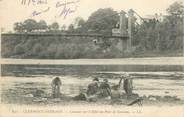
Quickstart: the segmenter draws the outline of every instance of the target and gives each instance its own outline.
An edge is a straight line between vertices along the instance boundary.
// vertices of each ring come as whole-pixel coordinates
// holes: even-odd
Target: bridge
[[[110,36],[103,35],[97,34],[77,34],[57,33],[56,34],[50,33],[20,33],[6,34],[2,34],[2,53],[7,50],[11,49],[13,49],[8,52],[10,52],[14,50],[13,48],[14,44],[10,45],[10,41],[14,40],[14,43],[18,43],[16,42],[22,43],[26,43],[27,40],[36,39],[37,39],[41,41],[47,40],[48,42],[49,38],[56,42],[57,43],[73,43],[72,41],[73,39],[75,43],[73,44],[82,44],[80,43],[86,44],[90,44],[95,48],[97,48],[102,45],[105,46],[103,45],[109,46],[103,43],[109,41],[113,47],[114,46],[116,49],[120,50],[122,55],[126,55],[126,53],[131,54],[132,50],[133,51],[132,46],[133,30],[135,27],[136,22],[135,15],[139,17],[140,19],[144,21],[144,19],[138,14],[133,10],[131,8],[127,13],[123,11],[122,11],[119,13],[120,17],[119,21],[114,29],[112,29],[112,35]]]
[[[76,44],[79,43],[92,43],[90,44],[96,47],[106,42],[103,41],[110,41],[108,42],[115,44],[112,46],[115,46],[118,50],[122,51],[122,54],[127,53],[131,53],[132,43],[131,45],[132,35],[132,29],[134,26],[135,23],[134,14],[136,12],[131,9],[128,13],[121,11],[120,16],[119,22],[119,26],[113,29],[112,30],[112,35],[110,36],[103,35],[97,34],[80,34],[62,33],[11,33],[1,34],[2,40],[1,39],[2,45],[2,53],[3,53],[7,50],[14,48],[15,45],[9,45],[10,41],[14,40],[15,42],[13,43],[16,43],[16,41],[20,43],[23,43],[30,39],[37,39],[41,41],[47,40],[49,38],[53,39],[53,41],[55,40],[59,41],[57,40],[63,41],[63,43],[65,43],[67,38],[68,43],[69,42],[73,42],[69,40],[75,40]],[[9,46],[9,47],[6,45],[7,43]],[[128,16],[128,17],[126,16],[127,14]],[[127,21],[128,18],[128,23]]]

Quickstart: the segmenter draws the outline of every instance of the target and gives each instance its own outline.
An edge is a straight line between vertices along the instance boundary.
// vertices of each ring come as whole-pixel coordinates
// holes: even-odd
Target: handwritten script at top
[[[35,10],[31,13],[31,17],[35,17],[36,16],[45,14],[52,10],[53,11],[55,11],[55,14],[52,13],[56,19],[57,18],[63,17],[61,18],[66,19],[68,15],[69,15],[76,12],[78,7],[78,5],[80,1],[80,0],[71,1],[67,0],[63,0],[57,1],[54,3],[54,6],[51,6],[47,0],[21,0],[21,5],[28,6],[28,7],[32,5]],[[41,6],[41,10],[40,8]]]
[[[47,0],[21,0],[21,4],[24,5],[29,5],[27,6],[32,5],[36,5],[47,4],[48,3]]]

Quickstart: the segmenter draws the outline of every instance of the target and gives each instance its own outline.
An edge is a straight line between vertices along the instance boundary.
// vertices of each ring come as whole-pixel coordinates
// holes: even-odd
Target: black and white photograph
[[[77,111],[61,112],[56,112],[58,115],[62,113],[70,114],[77,112],[81,116],[91,114],[100,114],[115,114],[120,116],[122,113],[132,117],[138,117],[130,114],[135,113],[139,115],[144,113],[144,107],[151,111],[150,107],[162,110],[162,108],[170,110],[173,108],[179,111],[171,111],[175,116],[184,117],[184,20],[184,1],[180,0],[101,0],[25,0],[0,0],[0,23],[1,61],[0,97],[2,109],[7,109],[16,115],[20,110],[15,107],[35,107],[39,109],[44,107],[53,108],[58,108],[81,107],[94,110],[83,111],[79,108]],[[162,114],[158,114],[153,117],[170,116],[164,109]],[[23,110],[23,114],[27,114],[36,112],[36,110]],[[97,109],[101,107],[113,108],[106,111]],[[5,117],[7,114],[0,110],[0,116]],[[10,110],[11,107],[18,110]],[[155,112],[150,114],[151,117]]]

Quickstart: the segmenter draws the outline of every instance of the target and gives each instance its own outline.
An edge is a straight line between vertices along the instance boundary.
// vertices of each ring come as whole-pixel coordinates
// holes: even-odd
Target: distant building
[[[112,36],[121,36],[120,33],[120,29],[118,28],[113,28],[112,31]]]
[[[154,15],[147,15],[143,18],[145,21],[149,21],[154,19],[160,22],[162,22],[164,19],[164,15],[160,14],[162,13],[158,14],[157,13]]]

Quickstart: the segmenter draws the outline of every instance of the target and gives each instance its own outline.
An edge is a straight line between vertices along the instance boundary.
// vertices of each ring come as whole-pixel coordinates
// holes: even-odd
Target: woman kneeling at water
[[[60,96],[60,88],[62,84],[60,79],[58,78],[60,77],[57,77],[53,79],[51,84],[52,88],[52,97],[55,98],[59,98]]]
[[[100,96],[103,97],[111,97],[112,95],[110,86],[108,82],[108,79],[104,79],[100,86]]]

